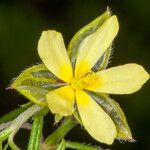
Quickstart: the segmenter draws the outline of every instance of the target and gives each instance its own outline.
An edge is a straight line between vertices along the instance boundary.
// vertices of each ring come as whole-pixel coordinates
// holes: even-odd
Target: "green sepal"
[[[108,8],[102,15],[98,17],[94,20],[82,28],[74,35],[69,44],[67,49],[73,68],[75,67],[75,64],[78,51],[80,44],[82,44],[82,41],[87,37],[97,31],[97,29],[99,29],[103,23],[111,17],[111,14]],[[93,66],[92,71],[96,71],[106,68],[109,58],[111,51],[111,46],[110,46],[103,55],[103,56],[100,57],[95,66]]]
[[[91,92],[88,91],[87,93],[98,103],[111,118],[115,124],[117,129],[117,136],[116,138],[120,140],[123,140],[132,142],[135,140],[132,137],[132,135],[129,127],[125,116],[123,111],[117,102],[116,102],[112,99],[107,96],[109,95],[101,95],[97,93]]]
[[[83,125],[81,119],[81,118],[78,111],[77,106],[76,107],[75,112],[73,114],[74,118],[82,125]]]
[[[48,70],[47,69],[44,64],[38,64],[40,65],[36,65],[25,70],[12,82],[11,87],[12,89],[16,89],[18,91],[34,103],[44,106],[47,106],[46,99],[46,94],[50,91],[57,88],[62,86],[62,84],[60,80],[58,79]]]
[[[95,72],[106,69],[107,65],[108,65],[111,54],[112,46],[110,46],[106,51],[98,60],[95,65],[90,69],[94,72]]]

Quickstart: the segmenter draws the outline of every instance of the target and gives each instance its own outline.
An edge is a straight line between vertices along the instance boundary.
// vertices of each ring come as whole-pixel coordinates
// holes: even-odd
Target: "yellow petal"
[[[81,44],[78,51],[76,65],[75,72],[75,76],[78,77],[83,77],[86,73],[90,71],[91,68],[95,65],[98,60],[111,44],[118,32],[119,27],[118,23],[117,18],[116,16],[112,16],[106,21],[104,23],[97,31],[86,38],[85,39]]]
[[[84,126],[91,136],[98,141],[104,143],[108,144],[112,144],[115,138],[117,133],[116,132],[116,128],[112,120],[109,116],[89,95],[88,96],[85,92],[81,91],[77,91],[76,94],[76,98],[78,110],[82,121]]]
[[[135,92],[140,89],[145,82],[149,79],[149,75],[144,69],[142,66],[135,64],[125,64],[125,65],[114,67],[101,71],[96,73],[95,76],[97,76],[98,81],[99,85],[95,86],[94,88],[89,86],[87,89],[90,90],[97,92],[100,92],[114,94],[129,94]]]
[[[59,78],[63,80],[64,81],[69,82],[71,79],[73,75],[72,74],[72,69],[70,61],[67,53],[66,50],[63,39],[62,34],[53,30],[49,30],[47,31],[43,31],[43,32],[39,41],[38,46],[38,51],[39,55],[46,66],[49,70]]]
[[[46,96],[46,101],[47,99],[48,106],[52,113],[59,114],[65,116],[72,115],[72,114],[74,111],[74,100],[75,98],[73,89],[69,86],[66,86],[62,87],[53,91],[49,92]]]

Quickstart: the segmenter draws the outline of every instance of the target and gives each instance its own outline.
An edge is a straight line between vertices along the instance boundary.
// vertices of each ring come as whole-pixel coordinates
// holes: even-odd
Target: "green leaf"
[[[67,118],[69,119],[65,119],[63,123],[57,128],[57,130],[48,136],[45,141],[45,144],[51,146],[59,143],[71,129],[77,125],[77,122],[71,118]]]
[[[58,88],[56,87],[60,87],[64,84],[57,78],[48,70],[47,69],[44,64],[39,64],[41,65],[36,65],[25,70],[14,80],[11,86],[11,88],[15,89],[18,91],[34,103],[45,106],[47,106],[45,99],[46,99],[46,95],[49,91]]]
[[[80,45],[85,38],[97,31],[97,29],[99,29],[103,23],[111,17],[111,14],[108,8],[105,13],[102,14],[102,15],[98,17],[90,23],[89,24],[85,26],[76,33],[71,40],[68,46],[68,53],[72,63],[73,69],[75,66],[75,64],[78,51]],[[98,70],[106,68],[109,58],[111,51],[111,45],[109,49],[108,47],[108,50],[104,53],[102,57],[101,56],[94,67],[93,65],[92,71],[98,71]]]
[[[106,95],[102,95],[95,93],[87,91],[89,92],[87,92],[100,106],[101,107],[105,110],[112,119],[114,122],[117,128],[117,139],[130,141],[132,142],[135,140],[132,137],[131,132],[129,127],[125,116],[121,108],[118,103],[113,100],[107,96]]]
[[[34,120],[32,127],[31,133],[29,141],[28,148],[26,149],[31,150],[40,150],[41,148],[40,149],[41,145],[42,134],[43,122],[43,117],[39,116],[41,117],[35,117]]]

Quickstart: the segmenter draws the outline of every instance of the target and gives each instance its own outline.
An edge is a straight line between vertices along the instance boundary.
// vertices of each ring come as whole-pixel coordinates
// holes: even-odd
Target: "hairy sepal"
[[[90,95],[100,106],[101,107],[102,107],[105,112],[107,112],[112,119],[116,126],[117,130],[117,135],[116,139],[120,140],[133,142],[135,141],[132,137],[132,135],[129,127],[124,113],[120,106],[117,102],[112,99],[107,96],[109,95],[101,95],[98,93],[91,92],[87,91],[88,95],[89,93]]]
[[[22,94],[28,99],[32,101],[34,103],[41,105],[47,106],[46,99],[46,94],[51,90],[53,90],[57,88],[58,87],[62,86],[62,82],[57,78],[46,68],[44,64],[40,64],[28,68],[23,71],[18,77],[14,79],[10,87],[11,89],[15,89],[16,90]]]
[[[75,67],[76,59],[79,47],[82,43],[82,41],[90,35],[97,31],[105,21],[106,21],[111,17],[111,13],[109,9],[107,9],[102,15],[98,17],[88,24],[79,30],[73,37],[69,43],[67,50],[68,50],[69,57],[70,57],[73,68]],[[110,57],[111,51],[111,44],[110,46],[106,51],[99,59],[95,65],[93,66],[91,70],[95,72],[99,70],[105,69],[106,68]]]

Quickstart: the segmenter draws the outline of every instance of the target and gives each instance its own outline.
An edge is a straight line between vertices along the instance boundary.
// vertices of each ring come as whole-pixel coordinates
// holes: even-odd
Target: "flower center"
[[[84,83],[83,78],[73,78],[71,82],[71,84],[72,88],[76,90],[80,90],[84,88]]]
[[[90,89],[98,86],[100,82],[100,81],[97,77],[96,75],[92,74],[88,74],[86,77],[82,78],[76,78],[74,77],[71,82],[70,85],[71,85],[73,89],[78,90],[87,89],[91,88]]]

